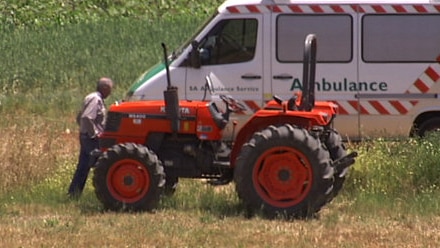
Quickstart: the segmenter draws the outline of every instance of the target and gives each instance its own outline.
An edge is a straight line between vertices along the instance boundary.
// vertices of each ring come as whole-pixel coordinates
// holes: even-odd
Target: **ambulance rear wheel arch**
[[[426,132],[436,131],[440,131],[440,111],[429,111],[431,112],[426,112],[419,115],[415,120],[412,128],[410,134],[411,137],[417,137],[415,136],[423,137],[428,133]]]

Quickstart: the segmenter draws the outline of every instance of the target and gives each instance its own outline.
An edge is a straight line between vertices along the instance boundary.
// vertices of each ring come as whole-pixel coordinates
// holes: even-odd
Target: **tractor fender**
[[[243,145],[251,138],[254,133],[262,130],[266,128],[271,125],[276,126],[280,126],[284,124],[290,124],[305,128],[310,127],[311,119],[298,116],[284,115],[271,115],[259,116],[257,115],[248,120],[238,133],[234,142],[233,148],[231,152],[230,161],[231,167],[235,167],[235,162],[240,151]]]

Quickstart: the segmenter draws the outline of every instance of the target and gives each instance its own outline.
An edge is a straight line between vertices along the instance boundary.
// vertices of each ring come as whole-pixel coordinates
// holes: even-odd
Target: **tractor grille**
[[[106,121],[105,130],[107,132],[118,132],[123,115],[123,114],[116,112],[108,112]]]

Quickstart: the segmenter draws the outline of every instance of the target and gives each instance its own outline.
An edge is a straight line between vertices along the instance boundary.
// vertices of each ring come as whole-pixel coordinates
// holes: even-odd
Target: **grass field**
[[[103,212],[101,206],[97,201],[89,182],[84,195],[79,201],[68,201],[65,196],[65,190],[72,171],[73,159],[67,159],[63,164],[59,164],[54,173],[28,187],[4,195],[0,201],[0,244],[4,247],[213,247],[403,247],[439,247],[440,218],[434,209],[424,212],[420,209],[413,209],[423,202],[432,204],[439,201],[428,198],[405,199],[360,195],[351,195],[346,192],[322,210],[318,218],[305,221],[266,220],[259,217],[247,219],[231,185],[214,188],[200,181],[184,180],[173,197],[163,199],[159,209],[154,213],[125,213]]]
[[[94,89],[97,78],[104,75],[112,77],[117,85],[108,103],[123,97],[130,84],[144,71],[161,59],[160,42],[166,42],[170,48],[176,47],[189,37],[214,8],[209,4],[188,0],[183,3],[201,11],[200,15],[185,14],[175,15],[169,1],[161,1],[162,5],[146,8],[145,1],[139,1],[142,6],[129,7],[128,1],[62,1],[85,9],[78,13],[56,9],[58,1],[38,1],[52,13],[42,13],[38,7],[28,9],[18,3],[14,6],[0,2],[0,21],[3,25],[0,31],[0,122],[0,247],[265,247],[440,247],[440,137],[434,135],[422,140],[405,138],[393,141],[379,139],[361,143],[347,143],[349,149],[358,151],[360,155],[352,168],[340,195],[324,207],[317,218],[309,220],[268,220],[258,216],[248,218],[235,193],[234,184],[213,188],[202,181],[182,180],[175,195],[163,199],[156,213],[124,213],[104,212],[89,180],[83,196],[77,201],[67,200],[66,192],[77,161],[78,143],[74,117],[84,95]],[[125,5],[127,17],[118,19],[105,12],[116,4]],[[88,19],[84,14],[102,3],[102,10]],[[146,13],[157,13],[151,18],[140,18],[133,9]],[[14,18],[5,13],[12,8],[17,12]],[[50,17],[58,12],[58,19]],[[39,15],[39,25],[34,22]]]
[[[309,220],[267,220],[259,216],[248,218],[236,195],[233,184],[219,187],[208,186],[204,181],[182,180],[174,197],[163,198],[156,213],[125,213],[105,212],[94,194],[90,180],[80,201],[69,201],[65,194],[76,163],[78,146],[75,132],[66,132],[66,127],[73,117],[54,121],[37,115],[31,115],[26,118],[9,116],[0,130],[3,142],[0,151],[0,183],[0,247],[213,247],[332,247],[438,247],[440,243],[440,214],[438,179],[439,140],[436,136],[423,140],[404,139],[392,142],[381,140],[349,145],[350,149],[358,150],[360,155],[350,174],[340,195],[332,202],[324,207],[317,218]]]

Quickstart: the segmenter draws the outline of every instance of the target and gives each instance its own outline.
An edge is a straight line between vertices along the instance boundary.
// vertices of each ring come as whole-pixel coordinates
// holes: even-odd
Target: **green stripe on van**
[[[159,63],[152,67],[143,74],[129,89],[128,93],[126,94],[129,96],[133,95],[134,92],[142,85],[152,77],[154,76],[165,68],[165,64],[163,63]]]

